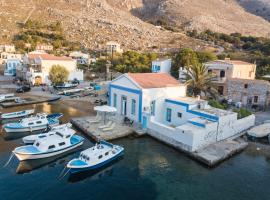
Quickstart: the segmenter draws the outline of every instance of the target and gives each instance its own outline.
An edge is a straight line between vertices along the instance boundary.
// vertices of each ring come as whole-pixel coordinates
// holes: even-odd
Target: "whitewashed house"
[[[89,55],[78,51],[73,51],[75,52],[71,52],[69,55],[70,58],[71,56],[71,58],[76,60],[78,65],[89,65],[90,63],[90,57]]]
[[[152,65],[151,70],[152,68],[152,73],[166,73],[170,74],[171,72],[172,60],[170,59],[158,59],[153,61],[152,60]]]
[[[50,70],[53,65],[60,65],[64,67],[69,71],[69,75],[68,80],[74,80],[75,78],[79,80],[79,81],[83,81],[83,71],[77,69],[76,61],[69,57],[60,56],[56,56],[42,52],[36,51],[35,51],[25,55],[23,58],[23,62],[24,66],[22,70],[24,73],[23,78],[25,79],[34,85],[35,84],[50,84],[49,75]]]
[[[114,41],[110,41],[106,43],[106,49],[108,54],[111,54],[115,52],[116,53],[123,53],[123,49],[121,49],[121,45],[118,43]]]
[[[238,120],[237,113],[218,109],[208,106],[207,101],[196,98],[186,97],[186,86],[179,83],[176,79],[165,73],[146,73],[136,74],[129,73],[121,76],[112,81],[109,86],[109,104],[117,108],[118,114],[129,118],[142,125],[142,128],[146,130],[148,134],[160,140],[187,151],[195,151],[208,145],[231,137],[245,130],[254,125],[255,119],[254,115]]]
[[[4,71],[4,75],[7,76],[16,76],[16,73],[17,67],[18,69],[21,65],[21,60],[16,58],[12,58],[14,59],[7,59],[5,62],[4,67],[5,65]]]

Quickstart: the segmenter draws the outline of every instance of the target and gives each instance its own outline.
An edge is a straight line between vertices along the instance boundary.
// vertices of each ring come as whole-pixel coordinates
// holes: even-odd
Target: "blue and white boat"
[[[59,117],[63,115],[58,114],[56,115],[50,116],[46,114],[38,114],[35,116],[31,117],[22,119],[20,122],[12,123],[8,123],[2,126],[7,133],[14,133],[29,132],[45,130],[52,126],[59,125]]]
[[[94,170],[99,168],[111,162],[124,154],[124,148],[120,146],[116,145],[114,145],[105,141],[101,141],[100,143],[95,145],[95,146],[85,150],[81,152],[79,158],[76,158],[72,160],[68,163],[66,167],[69,171],[70,173],[74,173],[81,172],[89,170]]]
[[[37,139],[33,145],[29,145],[23,146],[18,147],[13,150],[13,154],[21,161],[28,160],[32,160],[37,159],[46,158],[58,155],[74,149],[82,145],[84,141],[84,138],[78,135],[74,134],[74,130],[58,130],[52,135],[48,135],[47,137],[39,138]]]
[[[35,134],[26,136],[22,138],[24,144],[34,144],[36,140],[39,140],[37,139],[48,137],[52,135],[56,134],[57,131],[63,131],[68,132],[72,134],[75,134],[75,132],[72,128],[71,130],[72,125],[69,123],[65,124],[64,124],[52,127],[50,131],[46,133]]]
[[[25,117],[33,114],[34,112],[34,110],[32,109],[28,110],[25,110],[16,112],[6,113],[1,114],[0,119],[2,120],[13,119]]]

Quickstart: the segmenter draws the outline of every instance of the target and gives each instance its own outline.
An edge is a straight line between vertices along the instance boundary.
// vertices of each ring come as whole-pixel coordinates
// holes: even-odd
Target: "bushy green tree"
[[[51,69],[50,70],[49,74],[49,78],[53,85],[57,85],[65,83],[68,80],[69,72],[64,66],[58,65],[53,65]]]
[[[115,70],[120,72],[123,73],[131,72],[133,73],[146,72],[150,72],[151,70],[151,62],[158,57],[157,56],[156,54],[147,54],[141,53],[134,51],[128,51],[123,53],[116,63]]]

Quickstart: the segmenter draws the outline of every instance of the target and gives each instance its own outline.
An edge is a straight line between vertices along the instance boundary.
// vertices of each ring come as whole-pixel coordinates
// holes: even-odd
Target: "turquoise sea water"
[[[149,137],[135,138],[131,137],[114,141],[112,142],[125,146],[125,153],[124,157],[116,161],[111,165],[105,167],[97,171],[71,176],[67,176],[62,179],[58,179],[59,175],[67,162],[78,155],[78,151],[63,157],[31,162],[20,163],[15,159],[5,168],[0,167],[0,200],[81,200],[100,199],[104,200],[113,199],[125,199],[129,200],[136,199],[183,200],[187,199],[214,200],[270,200],[270,148],[255,144],[251,144],[245,151],[226,161],[214,169],[209,169],[188,157],[184,154]],[[0,137],[0,166],[3,166],[8,159],[12,150],[17,146],[22,144],[21,138],[7,137],[2,133]],[[35,107],[37,111],[54,112],[61,112],[65,114],[64,121],[68,121],[71,116],[78,116],[87,115],[87,113],[83,113],[56,103],[54,104],[42,104]],[[87,148],[94,144],[88,139],[82,148]],[[12,111],[17,109],[3,110],[5,111]],[[21,110],[27,107],[20,107]],[[258,145],[261,149],[257,149]]]

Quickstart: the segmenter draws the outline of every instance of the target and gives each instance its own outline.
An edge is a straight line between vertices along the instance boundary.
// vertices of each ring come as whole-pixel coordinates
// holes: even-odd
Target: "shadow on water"
[[[68,179],[68,182],[74,183],[82,181],[88,178],[92,180],[98,180],[104,177],[105,176],[111,176],[113,172],[113,165],[117,163],[118,162],[123,159],[123,156],[122,156],[105,165],[100,168],[93,170],[89,170],[84,172],[80,172],[71,174],[70,175]]]
[[[70,151],[63,153],[65,154],[58,155],[51,157],[42,159],[23,161],[19,162],[19,164],[16,170],[17,175],[18,174],[22,174],[30,172],[36,169],[38,169],[46,165],[51,166],[49,167],[54,167],[59,164],[60,165],[61,165],[69,160],[68,159],[66,156],[82,150],[82,147],[80,147]],[[53,161],[58,161],[56,162]]]

